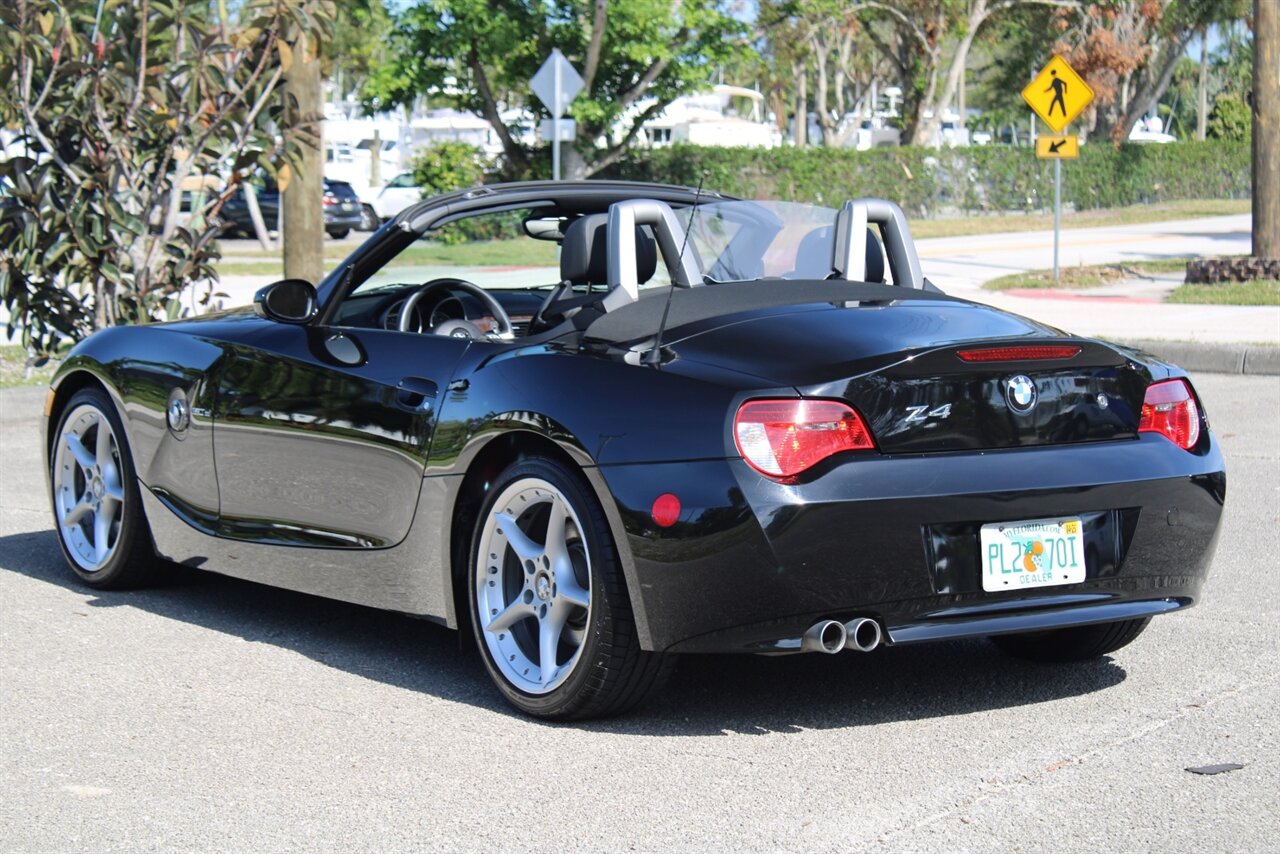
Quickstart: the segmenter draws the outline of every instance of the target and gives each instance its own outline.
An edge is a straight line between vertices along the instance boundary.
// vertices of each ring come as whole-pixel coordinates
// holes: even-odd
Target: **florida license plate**
[[[980,530],[980,540],[983,590],[989,592],[1079,583],[1085,579],[1085,566],[1082,521],[1078,518],[1061,518],[998,523],[983,525]]]

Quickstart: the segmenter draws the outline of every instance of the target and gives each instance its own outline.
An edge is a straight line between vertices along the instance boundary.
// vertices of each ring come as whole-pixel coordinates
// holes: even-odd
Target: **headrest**
[[[833,273],[834,240],[832,227],[828,226],[814,229],[806,234],[797,246],[794,272],[790,278],[823,280]]]
[[[608,279],[607,212],[579,217],[566,228],[561,247],[560,267],[562,280],[575,285],[591,285],[606,284]],[[636,231],[637,279],[640,284],[647,282],[656,271],[657,257],[656,242],[647,226],[637,226]]]
[[[833,272],[834,239],[832,227],[828,226],[815,229],[806,234],[797,247],[794,278],[824,279]],[[867,231],[864,281],[871,283],[885,283],[884,257],[879,239],[872,229],[868,227]]]

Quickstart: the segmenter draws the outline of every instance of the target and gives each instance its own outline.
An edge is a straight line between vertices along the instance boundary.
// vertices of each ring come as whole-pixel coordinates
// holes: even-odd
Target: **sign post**
[[[1079,152],[1078,136],[1062,133],[1069,123],[1077,117],[1094,98],[1094,93],[1088,85],[1061,56],[1055,55],[1022,91],[1023,98],[1037,115],[1054,131],[1055,136],[1042,136],[1035,139],[1036,157],[1054,160],[1054,238],[1053,273],[1055,285],[1061,280],[1059,262],[1062,159],[1077,159]]]
[[[584,80],[556,47],[530,81],[531,90],[552,114],[552,144],[553,180],[560,180],[560,162],[561,120],[567,107],[582,89],[584,85]]]

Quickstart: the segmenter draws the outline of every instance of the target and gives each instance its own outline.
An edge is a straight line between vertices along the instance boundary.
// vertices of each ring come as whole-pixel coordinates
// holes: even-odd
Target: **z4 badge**
[[[944,419],[950,416],[951,409],[951,404],[947,404],[931,409],[927,406],[912,406],[906,407],[907,417],[903,419],[905,423],[918,422],[925,421],[931,419]]]

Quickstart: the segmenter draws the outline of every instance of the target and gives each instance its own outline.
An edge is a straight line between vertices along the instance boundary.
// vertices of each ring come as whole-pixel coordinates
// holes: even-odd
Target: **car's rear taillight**
[[[735,442],[738,450],[752,467],[764,474],[775,477],[792,477],[834,454],[846,451],[873,450],[875,446],[871,434],[861,416],[848,405],[837,401],[790,399],[751,400],[739,408],[734,421]]]
[[[332,193],[326,192],[322,198],[322,204],[328,206],[336,205],[340,202]]]
[[[1159,433],[1182,448],[1188,450],[1194,447],[1198,441],[1200,433],[1200,414],[1194,397],[1186,380],[1176,379],[1152,384],[1146,389],[1138,431]]]

